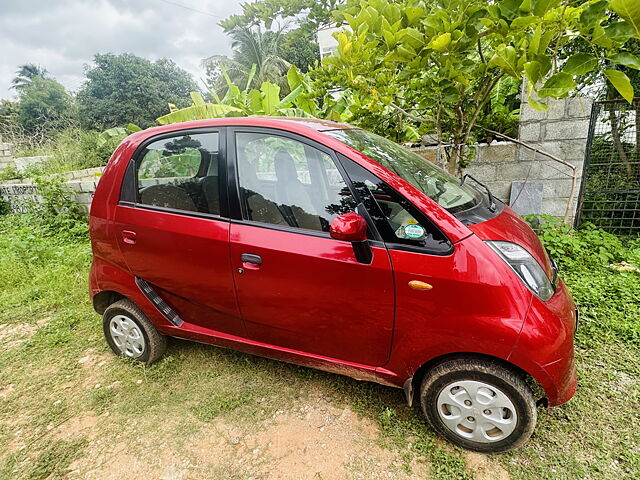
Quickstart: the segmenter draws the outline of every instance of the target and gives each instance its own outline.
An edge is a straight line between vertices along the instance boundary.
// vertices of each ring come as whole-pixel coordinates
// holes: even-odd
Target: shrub
[[[37,219],[36,221],[42,225],[46,234],[70,238],[80,237],[86,238],[88,231],[88,217],[83,207],[75,202],[75,195],[65,183],[61,177],[54,176],[52,177],[38,177],[34,179],[38,189],[38,194],[41,198],[41,202],[32,204],[32,211]]]
[[[24,175],[17,170],[15,166],[10,166],[0,171],[0,182],[3,181],[7,180],[20,179],[24,178]]]
[[[637,295],[640,290],[640,274],[634,271],[622,272],[609,265],[624,261],[636,266],[640,266],[640,239],[617,237],[587,223],[573,231],[560,220],[545,215],[526,218],[537,231],[543,243],[558,264],[561,276],[568,285],[580,309],[581,323],[577,333],[578,344],[586,346],[603,339],[627,341],[631,343],[640,344],[640,300]]]
[[[9,202],[5,200],[0,197],[0,216],[8,214],[11,210]]]

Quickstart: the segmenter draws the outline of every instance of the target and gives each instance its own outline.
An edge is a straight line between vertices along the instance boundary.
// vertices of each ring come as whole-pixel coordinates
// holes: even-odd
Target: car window
[[[311,146],[293,139],[273,134],[249,132],[237,132],[236,137],[236,146],[238,178],[245,219],[268,224],[287,226],[304,229],[328,232],[331,221],[337,216],[355,210],[355,201],[348,187],[338,170],[331,156]]]
[[[137,165],[137,203],[142,204],[187,211],[215,214],[220,215],[218,160],[219,154],[219,136],[217,132],[200,134],[182,135],[159,140],[148,145],[145,149]]]
[[[369,132],[358,129],[348,129],[344,130],[331,130],[326,133],[367,156],[407,181],[452,213],[463,211],[473,207],[482,201],[482,196],[479,192],[467,185],[461,185],[459,180],[413,152],[389,140]]]
[[[451,245],[446,237],[427,217],[422,214],[408,201],[385,183],[363,167],[341,155],[340,159],[361,201],[363,202],[385,242],[412,245],[426,248],[430,252],[440,254],[450,252]]]

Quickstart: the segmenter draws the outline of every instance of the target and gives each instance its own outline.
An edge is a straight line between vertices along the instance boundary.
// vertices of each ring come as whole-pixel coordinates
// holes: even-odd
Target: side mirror
[[[330,225],[330,235],[332,239],[354,242],[362,242],[366,241],[367,225],[365,219],[357,213],[351,212],[352,213],[347,213],[334,218]]]
[[[373,253],[367,241],[367,224],[365,219],[357,213],[351,212],[337,217],[331,222],[330,229],[330,235],[332,239],[347,241],[351,242],[353,247],[356,259],[359,263],[370,264],[372,261]]]

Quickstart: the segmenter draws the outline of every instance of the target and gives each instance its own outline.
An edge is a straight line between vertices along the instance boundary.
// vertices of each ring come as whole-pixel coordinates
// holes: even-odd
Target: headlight
[[[503,258],[504,261],[514,270],[529,289],[541,299],[544,301],[548,300],[554,293],[554,289],[552,284],[540,264],[522,247],[514,243],[502,241],[487,241],[486,243]]]

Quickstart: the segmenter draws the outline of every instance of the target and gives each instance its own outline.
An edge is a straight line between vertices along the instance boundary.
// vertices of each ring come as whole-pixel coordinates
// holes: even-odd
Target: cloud
[[[82,84],[85,65],[90,64],[95,53],[132,53],[154,60],[165,57],[173,60],[198,80],[204,75],[199,63],[203,58],[216,54],[230,54],[229,41],[217,23],[232,14],[241,12],[240,1],[208,0],[24,0],[0,2],[0,98],[10,98],[16,94],[9,87],[19,65],[33,62],[44,67],[69,90],[76,91]]]

